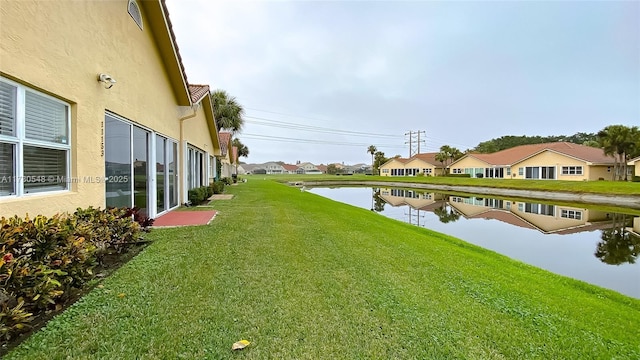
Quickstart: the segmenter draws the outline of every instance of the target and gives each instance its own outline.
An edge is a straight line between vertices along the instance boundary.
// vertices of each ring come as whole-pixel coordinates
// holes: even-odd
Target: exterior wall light
[[[98,77],[98,81],[103,83],[105,88],[106,89],[110,89],[116,82],[116,81],[111,75],[105,74],[99,74]]]

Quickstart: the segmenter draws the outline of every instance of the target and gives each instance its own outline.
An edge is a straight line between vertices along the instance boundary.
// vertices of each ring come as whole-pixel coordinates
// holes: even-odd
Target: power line
[[[379,137],[398,138],[403,135],[397,135],[381,134],[362,132],[335,129],[319,127],[315,126],[298,124],[252,116],[245,115],[244,118],[250,118],[263,121],[248,120],[248,122],[263,126],[271,126],[295,130],[324,132],[331,133],[340,133],[345,135],[364,136]],[[252,108],[244,108],[247,110],[251,110],[261,112],[268,113],[290,117],[294,117],[308,119],[323,122],[328,120],[300,115],[289,114],[275,111]],[[470,149],[475,146],[453,142],[440,138],[426,135],[423,130],[423,137],[421,137],[419,144],[425,144],[421,139],[430,140],[451,145],[456,145]],[[440,149],[432,146],[427,146],[432,150],[437,151]],[[286,127],[287,126],[301,127],[299,129]],[[284,126],[276,126],[276,124],[280,124]],[[270,122],[275,124],[273,125],[268,123]]]
[[[371,145],[366,143],[358,143],[339,141],[335,141],[314,139],[294,138],[277,136],[254,134],[250,134],[242,133],[243,138],[266,141],[287,142],[295,143],[314,144],[327,144],[331,145],[352,146],[358,146],[358,147]],[[388,148],[405,148],[401,145],[389,144],[381,144],[376,146]]]
[[[315,126],[302,124],[293,123],[270,119],[251,116],[245,116],[245,118],[254,119],[256,120],[244,120],[250,123],[266,126],[285,128],[306,131],[316,132],[335,133],[347,135],[377,137],[394,138],[398,138],[398,135],[393,135],[356,131],[335,129]]]

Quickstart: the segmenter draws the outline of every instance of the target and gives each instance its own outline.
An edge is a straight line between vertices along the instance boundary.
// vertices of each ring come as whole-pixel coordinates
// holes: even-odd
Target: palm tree
[[[372,145],[370,145],[367,150],[367,152],[371,154],[372,158],[372,175],[375,175],[374,162],[374,154],[375,154],[377,150],[376,146]]]
[[[626,180],[627,174],[627,168],[628,156],[636,151],[637,136],[640,132],[637,126],[629,127],[622,125],[611,125],[606,127],[597,134],[598,140],[606,155],[610,155],[614,157],[614,169],[613,180]]]
[[[436,154],[435,156],[435,160],[441,162],[442,166],[442,174],[444,177],[445,173],[445,162],[449,159],[449,155],[441,150],[441,151]]]
[[[244,124],[244,118],[243,120],[244,111],[243,107],[237,101],[235,97],[231,96],[224,90],[216,90],[211,93],[213,104],[213,110],[218,130],[225,129],[235,133],[240,132]]]

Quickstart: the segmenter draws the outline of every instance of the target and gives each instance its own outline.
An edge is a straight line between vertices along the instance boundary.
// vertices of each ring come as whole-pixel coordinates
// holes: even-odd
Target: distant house
[[[285,172],[285,173],[292,174],[296,174],[299,168],[299,166],[297,165],[287,164],[283,164],[282,167],[284,168]]]
[[[451,174],[468,174],[472,177],[496,178],[505,179],[546,179],[582,181],[587,180],[612,179],[613,175],[614,157],[605,155],[603,149],[565,142],[524,145],[488,154],[467,154],[449,166]]]
[[[299,168],[303,169],[305,175],[306,174],[322,174],[322,171],[321,171],[313,164],[309,162],[305,162],[297,165]]]
[[[321,173],[326,174],[327,172],[327,165],[321,164],[317,166],[317,168]]]
[[[238,174],[241,175],[251,174],[253,170],[256,166],[255,164],[242,164],[238,165]]]
[[[634,174],[636,177],[640,177],[640,157],[636,157],[638,158],[631,159],[627,164],[629,166],[633,166],[635,170],[634,173]]]
[[[431,176],[442,175],[443,171],[443,164],[435,159],[437,153],[420,153],[422,154],[417,154],[411,157],[405,165],[405,173],[408,175],[415,175],[422,174],[426,176]]]
[[[281,165],[275,162],[268,162],[258,166],[259,169],[263,169],[265,170],[265,174],[282,174],[286,173],[286,172],[285,168]],[[255,171],[254,169],[254,173],[256,173]]]
[[[398,158],[393,158],[389,160],[380,166],[380,176],[405,176],[405,165],[410,159],[397,157]]]
[[[392,158],[382,165],[380,167],[380,175],[385,176],[415,176],[419,175],[430,176],[442,175],[443,164],[435,160],[436,153],[422,153],[414,155],[410,158]]]

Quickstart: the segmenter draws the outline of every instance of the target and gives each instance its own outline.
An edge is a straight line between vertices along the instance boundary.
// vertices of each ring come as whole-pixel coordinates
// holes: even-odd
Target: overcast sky
[[[250,157],[241,160],[254,163],[279,160],[294,164],[297,160],[318,163],[344,162],[350,164],[372,161],[366,147],[373,144],[388,157],[399,154],[405,157],[409,154],[406,132],[423,130],[421,152],[436,151],[444,143],[465,150],[481,142],[505,135],[571,135],[577,132],[596,132],[610,124],[640,125],[640,1],[478,1],[474,2],[430,1],[276,1],[262,2],[166,0],[189,82],[226,90],[246,108],[246,126],[238,136],[250,149]]]

